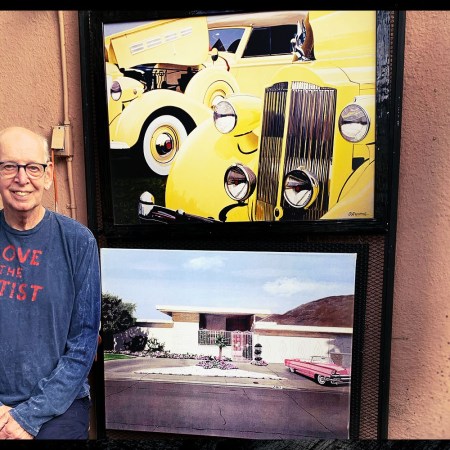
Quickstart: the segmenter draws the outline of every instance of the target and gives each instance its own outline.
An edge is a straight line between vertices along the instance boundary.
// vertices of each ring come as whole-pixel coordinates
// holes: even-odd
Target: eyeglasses
[[[32,179],[37,179],[41,178],[44,174],[47,164],[35,163],[30,163],[21,165],[14,162],[0,162],[0,177],[7,179],[14,178],[18,173],[20,168],[24,168],[25,171],[28,177]]]

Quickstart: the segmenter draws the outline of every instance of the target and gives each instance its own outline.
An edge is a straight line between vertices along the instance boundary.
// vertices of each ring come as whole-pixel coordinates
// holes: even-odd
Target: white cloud
[[[309,290],[306,285],[307,283],[300,282],[297,278],[291,278],[283,277],[273,281],[264,283],[263,289],[270,294],[275,295],[286,296],[290,296],[303,291]]]
[[[219,257],[199,257],[197,258],[193,258],[188,261],[185,265],[186,268],[194,270],[206,270],[219,268],[224,266],[223,258]]]

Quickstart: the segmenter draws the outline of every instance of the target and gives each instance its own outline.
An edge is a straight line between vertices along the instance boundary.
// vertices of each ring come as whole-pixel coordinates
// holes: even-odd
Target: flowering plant
[[[237,369],[237,366],[223,359],[213,358],[215,359],[206,360],[202,360],[198,363],[196,365],[204,368],[207,369],[217,368],[223,370]]]
[[[257,360],[256,359],[252,361],[251,360],[251,364],[259,366],[267,366],[268,364],[265,360],[261,359]]]

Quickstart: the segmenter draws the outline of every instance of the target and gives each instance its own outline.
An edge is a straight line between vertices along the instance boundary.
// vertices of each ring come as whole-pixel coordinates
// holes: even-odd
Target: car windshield
[[[312,356],[311,358],[311,362],[317,363],[321,363],[326,364],[332,363],[332,361],[329,357],[321,356]]]
[[[240,28],[223,28],[221,29],[213,29],[209,30],[209,35],[210,49],[217,49],[218,51],[222,51],[230,53],[235,53],[244,32],[244,29]]]

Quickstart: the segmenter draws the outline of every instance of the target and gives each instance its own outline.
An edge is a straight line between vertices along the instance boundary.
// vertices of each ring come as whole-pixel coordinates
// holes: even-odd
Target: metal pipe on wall
[[[64,119],[64,127],[65,131],[64,138],[64,156],[66,160],[68,180],[69,187],[70,203],[68,207],[70,210],[70,214],[72,218],[76,219],[76,204],[74,192],[73,175],[72,165],[73,157],[73,143],[72,128],[69,117],[69,101],[68,90],[67,75],[66,52],[66,47],[64,29],[64,18],[63,11],[58,11],[58,16],[60,39],[61,63],[63,82],[63,97]]]

